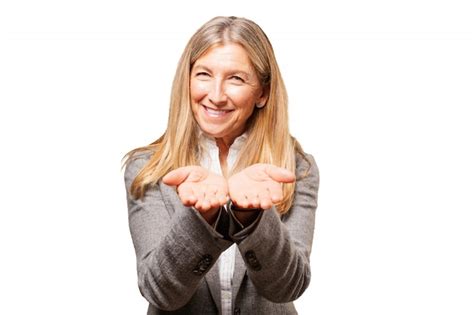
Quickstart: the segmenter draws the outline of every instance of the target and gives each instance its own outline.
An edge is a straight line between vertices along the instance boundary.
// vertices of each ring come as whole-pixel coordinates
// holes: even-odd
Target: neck
[[[234,138],[228,139],[230,138],[215,138],[216,143],[217,147],[218,145],[219,151],[224,151],[228,152],[229,149],[235,139]]]
[[[234,140],[235,139],[232,139],[216,138],[216,144],[219,150],[219,159],[221,167],[222,172],[225,178],[226,176],[227,178],[227,159],[229,151],[229,149],[232,144]]]

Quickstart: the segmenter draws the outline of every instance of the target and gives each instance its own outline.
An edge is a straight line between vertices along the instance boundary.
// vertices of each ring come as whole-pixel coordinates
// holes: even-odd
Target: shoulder
[[[128,156],[124,164],[125,168],[124,177],[127,184],[130,184],[150,160],[153,153],[150,151],[143,151],[141,152],[136,152]]]
[[[305,195],[310,196],[316,201],[319,189],[319,184],[320,180],[318,167],[314,158],[311,154],[303,153],[296,153],[296,188],[295,186],[296,193]]]
[[[316,177],[319,179],[319,170],[313,155],[303,152],[296,152],[295,155],[295,165],[296,163],[295,171],[297,178],[309,176]]]

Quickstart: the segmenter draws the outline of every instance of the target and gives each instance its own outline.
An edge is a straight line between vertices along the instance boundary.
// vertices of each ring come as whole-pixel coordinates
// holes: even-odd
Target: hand
[[[162,182],[170,186],[177,186],[177,191],[182,203],[186,206],[193,206],[200,212],[205,212],[209,210],[218,208],[226,203],[228,199],[228,190],[225,178],[217,174],[211,172],[200,166],[187,166],[176,169],[170,172],[163,177]]]
[[[238,208],[255,208],[268,209],[279,202],[283,199],[282,183],[290,183],[295,181],[295,175],[291,172],[285,169],[269,164],[263,164],[262,163],[252,165],[235,174],[228,179],[229,194],[232,201]]]

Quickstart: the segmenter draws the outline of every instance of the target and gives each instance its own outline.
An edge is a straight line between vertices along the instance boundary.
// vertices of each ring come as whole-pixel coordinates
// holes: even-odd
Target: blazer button
[[[257,271],[261,270],[261,266],[253,250],[250,250],[245,253],[245,258],[249,266],[253,269]]]
[[[208,269],[212,262],[212,256],[208,254],[207,254],[202,257],[202,258],[198,263],[193,270],[193,274],[197,275],[198,276],[202,275]]]
[[[203,256],[203,261],[204,261],[209,264],[212,262],[212,256],[207,254]]]
[[[245,253],[245,257],[247,260],[251,259],[255,259],[256,257],[255,252],[252,250],[250,250]]]

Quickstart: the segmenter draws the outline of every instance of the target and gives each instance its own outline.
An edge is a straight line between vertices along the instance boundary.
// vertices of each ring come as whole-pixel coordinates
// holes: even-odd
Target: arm
[[[295,300],[305,291],[310,281],[310,265],[309,260],[313,237],[315,214],[317,203],[317,195],[319,184],[319,172],[313,158],[307,155],[311,165],[308,175],[304,178],[297,181],[294,201],[291,209],[281,219],[274,207],[264,211],[257,225],[250,234],[246,235],[244,230],[231,235],[232,239],[236,241],[247,266],[247,273],[258,292],[268,300],[281,303]],[[300,157],[297,161],[297,171],[298,177],[305,172],[309,165]]]
[[[160,184],[150,188],[141,200],[134,200],[130,194],[130,186],[136,175],[146,162],[145,158],[139,158],[129,163],[125,171],[125,180],[127,191],[129,226],[137,258],[138,283],[141,294],[152,304],[161,310],[175,310],[185,305],[193,295],[199,283],[205,274],[216,261],[221,252],[231,245],[230,241],[224,240],[194,209],[183,206],[177,197],[170,194],[176,194],[173,189]]]

